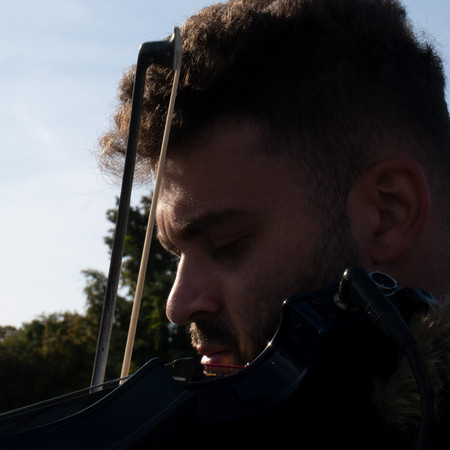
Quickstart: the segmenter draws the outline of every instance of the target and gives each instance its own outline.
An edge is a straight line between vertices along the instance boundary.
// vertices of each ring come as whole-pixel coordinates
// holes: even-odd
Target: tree
[[[87,386],[89,382],[89,372],[92,365],[90,360],[95,349],[96,338],[91,332],[89,324],[84,316],[79,314],[66,312],[61,314],[42,315],[31,322],[23,324],[21,328],[9,332],[0,343],[0,409],[4,411],[72,391]]]
[[[83,271],[85,278],[86,312],[82,314],[66,312],[42,315],[18,328],[12,327],[0,327],[0,411],[5,411],[87,387],[90,382],[102,309],[108,278],[99,270],[89,269]],[[137,330],[131,369],[132,373],[153,356],[157,356],[168,362],[176,358],[194,355],[185,329],[169,323],[165,315],[165,303],[175,276],[177,264],[176,258],[164,251],[157,240],[153,238],[151,252],[143,293],[140,317]],[[120,375],[122,361],[128,329],[150,205],[149,198],[143,197],[139,205],[130,209],[121,276],[120,294],[117,299],[106,378],[113,379]],[[117,213],[115,208],[106,212],[108,220],[115,224]],[[112,249],[114,230],[110,229],[104,242]]]

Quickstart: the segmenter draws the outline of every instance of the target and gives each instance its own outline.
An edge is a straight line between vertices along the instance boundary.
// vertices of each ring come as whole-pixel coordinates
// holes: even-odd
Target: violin
[[[293,439],[303,448],[328,448],[336,441],[345,448],[376,448],[375,415],[369,398],[374,376],[393,369],[400,351],[407,357],[416,376],[417,388],[422,400],[422,422],[415,449],[424,448],[430,433],[433,404],[428,379],[407,324],[414,313],[424,311],[436,300],[424,290],[404,288],[389,276],[378,272],[370,274],[360,267],[347,269],[338,283],[318,291],[290,296],[283,303],[278,330],[262,353],[251,363],[229,375],[210,376],[196,359],[181,359],[167,364],[155,357],[132,375],[128,376],[129,361],[135,329],[135,322],[152,233],[156,200],[170,126],[166,125],[144,248],[121,379],[112,383],[103,383],[120,271],[132,185],[146,69],[153,63],[175,68],[174,89],[178,81],[181,61],[181,37],[177,28],[171,40],[142,44],[137,61],[128,143],[114,240],[91,387],[85,390],[9,412],[0,415],[0,449],[38,448],[53,449],[115,449],[132,448],[171,449],[179,446],[185,449],[212,446],[217,449],[267,447],[267,438],[276,436],[290,445]],[[170,124],[175,95],[173,89],[167,117]]]
[[[339,284],[314,292],[292,296],[284,301],[278,330],[263,352],[248,366],[230,375],[220,376],[205,376],[202,366],[193,359],[181,359],[165,365],[159,358],[153,358],[121,385],[88,392],[79,396],[0,416],[0,448],[5,449],[29,448],[64,449],[175,448],[179,445],[185,448],[196,448],[209,442],[217,448],[229,448],[232,442],[240,448],[266,440],[265,430],[289,429],[320,448],[332,437],[342,444],[347,438],[348,426],[366,434],[371,411],[367,410],[369,387],[373,375],[391,359],[394,363],[399,349],[414,345],[407,323],[415,312],[424,312],[435,301],[432,295],[423,290],[402,288],[389,276],[377,272],[370,274],[358,267],[346,270]],[[432,408],[427,380],[423,379],[417,384],[425,405],[424,410],[427,415]],[[426,440],[430,419],[426,416],[423,434]],[[326,433],[317,434],[323,424],[327,424]],[[419,370],[418,379],[427,375]],[[388,280],[389,295],[384,294]],[[346,417],[346,411],[358,412]],[[375,322],[368,317],[377,316]]]

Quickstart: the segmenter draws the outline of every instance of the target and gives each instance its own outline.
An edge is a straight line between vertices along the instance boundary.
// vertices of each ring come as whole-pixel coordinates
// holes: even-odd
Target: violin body
[[[257,359],[240,372],[228,376],[208,377],[201,375],[201,366],[189,358],[165,365],[158,359],[152,359],[120,386],[90,393],[77,398],[0,418],[0,448],[93,449],[146,448],[159,449],[174,448],[179,445],[185,448],[196,448],[200,445],[212,445],[216,448],[250,445],[266,445],[268,437],[279,436],[289,440],[295,436],[316,448],[337,441],[341,443],[351,439],[353,448],[369,448],[361,443],[374,419],[369,399],[373,375],[381,367],[386,370],[395,363],[397,352],[386,337],[358,310],[345,310],[335,304],[337,285],[320,291],[291,297],[284,302],[279,328],[273,339]]]

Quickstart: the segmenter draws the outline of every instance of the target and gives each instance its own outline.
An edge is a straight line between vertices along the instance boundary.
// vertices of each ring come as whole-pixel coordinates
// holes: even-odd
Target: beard
[[[246,296],[242,298],[240,316],[248,318],[245,330],[237,329],[226,315],[201,320],[191,323],[190,328],[191,343],[195,347],[201,344],[214,343],[233,349],[233,364],[243,366],[252,361],[264,350],[276,332],[280,322],[282,302],[288,297],[295,294],[310,292],[339,281],[345,269],[352,265],[360,264],[360,254],[353,239],[347,214],[343,214],[335,220],[330,222],[323,230],[320,243],[306,260],[300,255],[291,265],[288,274],[284,268],[277,271],[275,267],[271,267],[270,272],[261,274],[249,283]],[[247,305],[263,305],[253,309]]]

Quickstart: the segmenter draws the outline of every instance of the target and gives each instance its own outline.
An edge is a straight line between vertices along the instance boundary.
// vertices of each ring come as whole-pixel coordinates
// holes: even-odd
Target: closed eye
[[[244,235],[227,243],[224,245],[217,245],[211,249],[211,254],[214,259],[218,260],[230,258],[235,258],[241,255],[242,251],[246,248],[248,239],[248,235]]]
[[[178,248],[174,247],[169,248],[171,249],[167,249],[167,251],[179,259],[180,257],[181,259],[181,252]]]
[[[181,256],[181,251],[175,246],[167,241],[165,241],[159,237],[158,236],[161,245],[164,249],[166,251],[172,255],[178,257],[176,258],[180,258]]]

